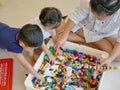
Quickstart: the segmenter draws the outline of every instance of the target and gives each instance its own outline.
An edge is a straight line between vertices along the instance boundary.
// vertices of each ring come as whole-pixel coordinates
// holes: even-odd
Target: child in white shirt
[[[44,41],[50,37],[52,37],[52,38],[55,43],[57,39],[57,35],[62,32],[64,25],[65,25],[63,20],[62,19],[66,17],[62,17],[62,14],[60,10],[54,7],[46,7],[42,9],[40,13],[39,17],[37,17],[34,19],[28,22],[29,23],[36,24],[41,28],[43,35],[43,37]],[[35,50],[35,54],[39,54],[41,53],[41,49],[46,52],[47,52],[46,54],[47,54],[52,62],[56,61],[55,60],[55,57],[49,53],[48,52],[48,48],[46,47],[45,42],[44,42],[42,46],[43,47],[38,48]]]

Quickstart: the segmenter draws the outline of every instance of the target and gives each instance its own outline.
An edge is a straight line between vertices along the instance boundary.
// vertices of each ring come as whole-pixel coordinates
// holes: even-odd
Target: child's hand
[[[54,63],[56,59],[52,54],[50,55],[49,56],[51,64],[52,63]]]

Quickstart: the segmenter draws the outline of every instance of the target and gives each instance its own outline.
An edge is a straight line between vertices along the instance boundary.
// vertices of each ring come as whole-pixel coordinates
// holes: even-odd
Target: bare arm
[[[42,75],[38,74],[33,68],[27,61],[23,55],[24,54],[20,54],[11,52],[10,53],[14,55],[23,67],[33,75],[38,79],[43,80],[44,82],[44,77],[43,79]]]
[[[109,64],[114,60],[120,55],[120,43],[116,43],[111,53],[109,58],[101,63],[103,64],[101,65],[105,64]]]
[[[43,43],[42,47],[41,45],[42,50],[46,53],[52,62],[56,61],[55,60],[55,58],[50,52],[46,45]]]
[[[61,34],[57,40],[56,44],[55,45],[55,49],[57,50],[67,39],[70,31],[74,25],[74,22],[72,20],[68,19],[68,20],[64,28],[63,34],[62,32]]]
[[[56,30],[53,30],[52,33],[52,37],[56,36]]]
[[[52,36],[53,42],[56,43],[57,41],[58,36],[59,38],[60,32],[61,34],[64,30],[65,24],[65,20],[62,20],[62,21],[59,27],[57,27],[53,33],[54,33]]]
[[[52,39],[55,44],[56,42],[58,35],[56,35],[56,30],[54,30],[52,35]]]
[[[56,34],[59,34],[64,31],[65,24],[65,20],[62,20],[62,21],[59,27],[56,28]]]

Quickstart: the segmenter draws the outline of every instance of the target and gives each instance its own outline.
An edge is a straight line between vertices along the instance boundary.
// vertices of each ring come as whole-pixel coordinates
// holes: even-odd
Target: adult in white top
[[[80,6],[75,9],[69,16],[68,20],[64,29],[64,31],[61,36],[63,37],[59,37],[55,46],[56,48],[56,49],[68,39],[68,40],[76,42],[86,43],[90,43],[96,46],[98,49],[106,51],[110,54],[110,57],[106,60],[103,61],[102,64],[109,64],[114,60],[120,55],[120,8],[120,0],[80,0]],[[119,60],[118,58],[117,60]],[[116,37],[113,37],[114,36]]]

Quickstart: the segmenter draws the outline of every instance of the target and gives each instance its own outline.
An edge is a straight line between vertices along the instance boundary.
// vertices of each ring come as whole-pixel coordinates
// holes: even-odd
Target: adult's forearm
[[[110,57],[112,60],[112,61],[117,58],[120,54],[120,43],[116,43],[110,55]]]
[[[64,29],[63,36],[67,36],[68,38],[69,33],[73,27],[74,26],[74,22],[70,19],[69,18],[66,24]]]

